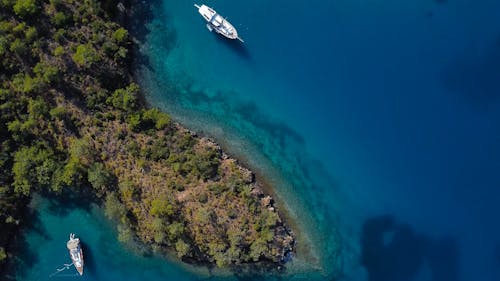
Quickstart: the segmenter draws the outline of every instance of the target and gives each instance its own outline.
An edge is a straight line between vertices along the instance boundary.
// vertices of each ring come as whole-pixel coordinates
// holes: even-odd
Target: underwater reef
[[[86,198],[103,206],[108,217],[116,222],[119,240],[127,244],[148,245],[148,249],[161,253],[174,253],[185,262],[217,265],[221,267],[264,262],[278,266],[294,251],[295,237],[278,212],[278,206],[255,179],[254,174],[228,155],[210,138],[202,137],[174,122],[168,114],[147,106],[140,88],[133,80],[130,70],[133,40],[126,29],[114,20],[126,13],[125,5],[119,1],[29,0],[5,0],[0,2],[0,169],[0,228],[0,271],[17,257],[13,246],[22,227],[30,223],[25,217],[29,200],[34,193],[68,199]]]

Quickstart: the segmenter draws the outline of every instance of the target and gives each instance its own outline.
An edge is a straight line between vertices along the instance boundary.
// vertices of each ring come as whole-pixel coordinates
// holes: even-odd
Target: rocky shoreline
[[[10,230],[0,236],[0,267],[16,256],[7,243],[23,223],[16,210],[35,193],[49,194],[56,197],[84,194],[103,204],[107,216],[117,222],[118,239],[123,242],[138,242],[160,253],[174,253],[184,262],[234,268],[252,264],[268,263],[278,267],[289,259],[295,248],[294,234],[283,220],[272,197],[266,194],[253,173],[223,152],[220,146],[211,139],[202,137],[174,122],[168,114],[146,106],[143,94],[132,79],[130,54],[135,46],[126,29],[109,19],[119,6],[120,1],[40,1],[22,9],[9,2],[2,3],[1,42],[14,42],[0,53],[3,57],[0,96],[1,107],[0,140],[2,147],[1,169],[7,172],[0,177],[2,199],[0,203],[9,207],[1,216],[1,227]],[[104,2],[105,10],[99,4]]]

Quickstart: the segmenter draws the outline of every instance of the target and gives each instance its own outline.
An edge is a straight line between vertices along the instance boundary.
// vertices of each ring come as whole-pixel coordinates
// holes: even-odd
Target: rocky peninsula
[[[26,204],[34,192],[75,199],[84,195],[103,205],[107,216],[117,222],[118,238],[125,243],[136,242],[143,244],[160,253],[173,252],[185,262],[213,264],[221,267],[260,262],[280,264],[289,253],[294,251],[294,236],[280,217],[272,198],[264,192],[252,173],[222,151],[216,143],[208,138],[198,136],[172,120],[169,115],[154,108],[147,107],[140,89],[129,72],[133,42],[125,28],[111,20],[111,14],[115,14],[118,1],[77,0],[1,0],[0,5],[0,157],[0,228],[0,270],[16,256],[10,244],[23,226],[30,223],[24,219]]]

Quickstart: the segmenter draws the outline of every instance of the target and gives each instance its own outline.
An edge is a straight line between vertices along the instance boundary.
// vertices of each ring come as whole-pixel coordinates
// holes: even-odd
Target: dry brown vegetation
[[[161,252],[170,250],[186,261],[213,263],[222,266],[261,261],[280,262],[287,253],[293,250],[293,237],[280,218],[270,197],[264,194],[251,173],[221,151],[220,147],[209,139],[199,137],[172,121],[169,115],[154,109],[147,109],[142,102],[140,90],[127,73],[128,51],[132,43],[126,30],[108,19],[97,1],[49,0],[2,0],[0,12],[0,139],[0,168],[5,172],[0,177],[1,228],[6,230],[0,237],[0,264],[11,256],[7,243],[22,223],[20,211],[33,192],[59,194],[76,194],[89,193],[99,202],[103,203],[108,216],[118,221],[119,240],[142,242]]]

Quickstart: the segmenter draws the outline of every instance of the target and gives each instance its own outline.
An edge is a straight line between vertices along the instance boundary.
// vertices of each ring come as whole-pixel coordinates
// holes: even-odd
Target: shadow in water
[[[257,103],[238,100],[243,95],[229,91],[220,91],[215,94],[202,90],[188,73],[179,77],[162,71],[161,67],[155,70],[145,67],[154,78],[154,86],[149,85],[161,98],[160,102],[175,108],[187,109],[191,112],[196,112],[201,116],[210,118],[224,129],[228,128],[255,147],[260,148],[263,158],[268,159],[287,185],[296,186],[300,195],[305,202],[315,202],[310,204],[303,204],[312,209],[309,213],[316,217],[321,223],[315,226],[321,238],[322,243],[327,244],[324,248],[341,248],[338,234],[332,235],[331,230],[335,224],[336,217],[331,213],[331,202],[323,195],[329,192],[336,185],[334,180],[320,161],[316,161],[306,154],[304,137],[291,126],[283,122],[274,120],[261,109]],[[143,16],[143,22],[137,25],[137,30],[132,29],[131,34],[138,34],[138,41],[147,42],[149,48],[155,48],[155,53],[161,53],[161,57],[152,56],[148,58],[153,65],[160,65],[164,58],[163,47],[167,53],[170,46],[164,40],[176,35],[164,35],[153,38],[158,33],[166,33],[171,27],[164,18],[158,19],[160,12],[146,9]],[[247,44],[234,40],[228,40],[213,32],[213,40],[217,40],[217,47],[227,52],[233,52],[247,63],[252,61],[254,54]],[[341,264],[337,249],[328,250],[328,255],[333,257]],[[135,60],[138,69],[143,68],[148,61]],[[274,172],[260,170],[263,176],[276,176]],[[157,28],[165,25],[166,31],[156,32]],[[254,165],[253,169],[259,172],[259,165]],[[146,30],[140,31],[141,26],[148,26]],[[226,144],[224,139],[218,139],[222,144]],[[149,9],[154,9],[155,4],[151,4]],[[174,40],[168,40],[172,44],[176,44]],[[198,133],[204,134],[202,127]],[[239,155],[245,160],[252,162],[243,156]],[[311,176],[321,174],[320,178]],[[312,161],[316,165],[311,168]],[[329,259],[321,259],[327,263]],[[319,192],[310,192],[317,189]],[[145,34],[152,35],[147,38]],[[149,32],[154,28],[155,32]]]
[[[136,44],[133,45],[132,53],[133,69],[138,66],[143,67],[153,72],[149,57],[140,51],[140,47],[148,41],[152,29],[157,30],[156,34],[160,34],[160,37],[154,39],[156,46],[161,46],[161,51],[165,57],[176,47],[178,41],[176,32],[173,26],[170,22],[170,18],[161,7],[162,2],[158,0],[153,0],[146,3],[141,0],[130,0],[130,7],[126,25]]]
[[[251,55],[249,51],[246,47],[245,43],[241,42],[238,40],[234,40],[228,39],[220,35],[215,32],[212,32],[212,33],[214,37],[219,43],[219,44],[223,45],[228,49],[236,54],[243,59],[250,61],[251,59]]]
[[[370,219],[366,221],[363,227],[362,243],[362,264],[367,268],[369,275],[369,280],[373,281],[410,280],[418,273],[423,261],[423,255],[422,251],[423,237],[417,236],[408,225],[400,225],[396,224],[391,216],[383,216]]]
[[[81,241],[81,245],[84,257],[84,261],[85,271],[86,275],[94,275],[96,265],[93,253],[90,247],[88,247],[86,243],[83,241]]]
[[[430,267],[433,281],[455,281],[459,280],[458,272],[457,270],[459,253],[458,252],[458,247],[455,240],[448,238],[444,238],[438,240],[430,241],[425,249],[427,261]]]
[[[445,69],[442,78],[443,84],[452,91],[458,93],[469,101],[477,105],[485,107],[497,101],[500,97],[500,71],[500,43],[494,43],[487,52],[482,52],[479,58],[466,54],[458,57],[455,62]],[[476,53],[476,50],[472,50],[471,53]]]
[[[26,239],[25,232],[33,231],[45,240],[52,240],[52,237],[48,233],[46,229],[40,220],[38,211],[27,208],[26,212],[23,218],[26,222],[26,226],[21,228],[20,235],[14,235],[10,240],[10,251],[15,257],[10,258],[10,262],[4,267],[0,267],[0,280],[18,280],[23,278],[25,273],[23,269],[32,267],[39,262],[40,255],[31,248]]]
[[[415,233],[409,225],[397,223],[392,216],[386,215],[368,219],[364,224],[361,241],[362,251],[361,263],[368,270],[369,281],[400,281],[413,280],[415,276],[419,273],[425,263],[429,265],[431,271],[432,281],[458,281],[458,251],[456,241],[448,238],[435,240],[420,234]]]
[[[58,216],[65,216],[69,214],[72,210],[77,209],[82,209],[87,211],[91,211],[91,204],[94,203],[99,202],[98,198],[94,197],[91,192],[73,192],[69,191],[58,195],[50,194],[43,194],[43,197],[48,200],[48,211],[52,214]]]

